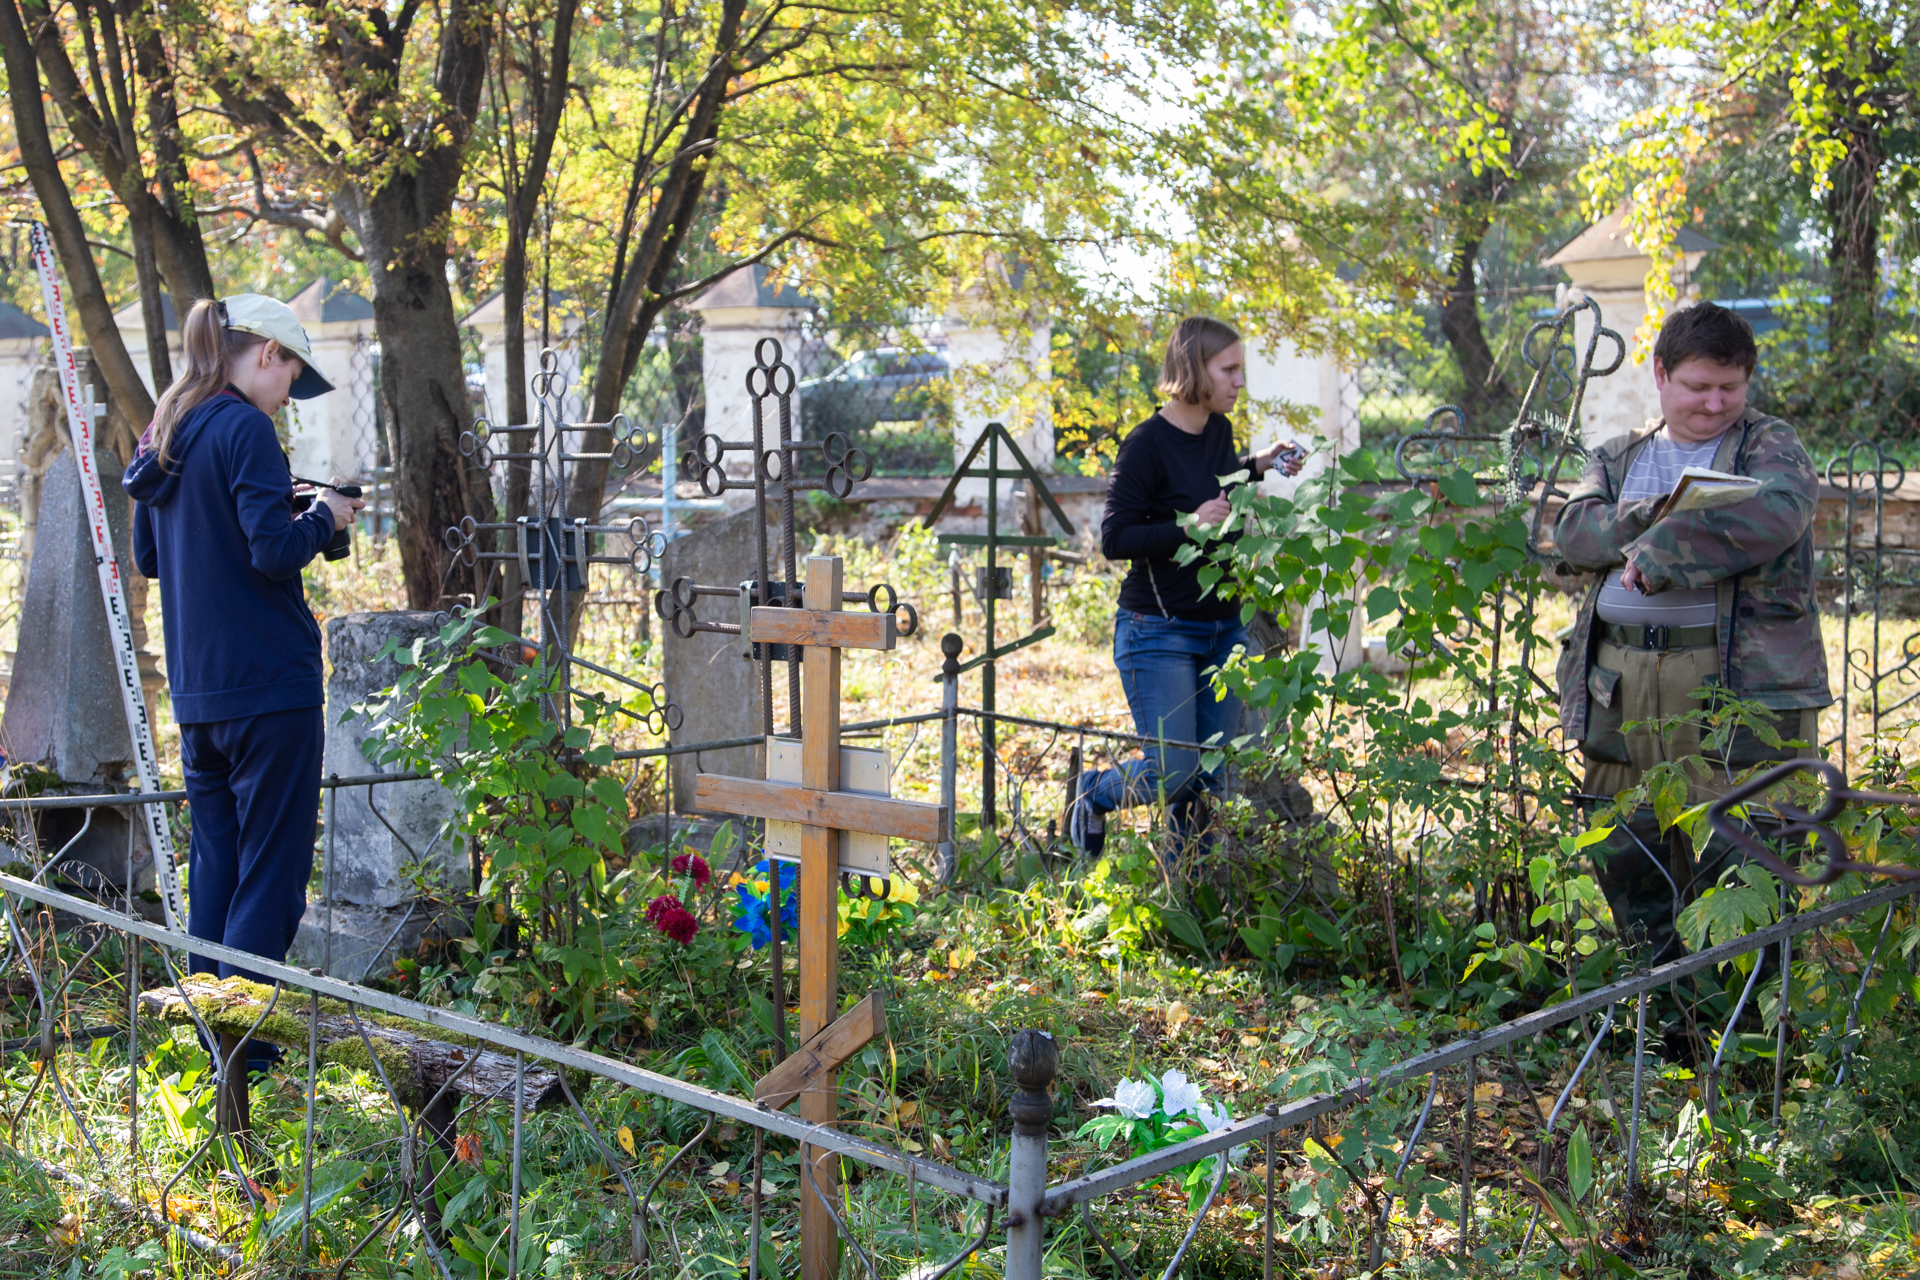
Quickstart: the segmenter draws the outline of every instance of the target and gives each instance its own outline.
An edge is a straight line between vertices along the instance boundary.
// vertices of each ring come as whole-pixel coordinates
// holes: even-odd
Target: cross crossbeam
[[[702,774],[696,778],[696,806],[704,810],[741,815],[936,844],[948,838],[947,812],[940,806],[846,792],[818,792],[787,783]]]

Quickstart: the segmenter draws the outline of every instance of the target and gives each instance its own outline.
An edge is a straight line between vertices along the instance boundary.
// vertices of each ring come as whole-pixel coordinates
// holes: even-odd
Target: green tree
[[[1879,333],[1883,238],[1892,219],[1911,220],[1915,190],[1916,121],[1920,119],[1920,7],[1831,0],[1810,4],[1771,1],[1744,7],[1681,3],[1650,8],[1645,53],[1684,51],[1693,68],[1660,100],[1636,114],[1585,169],[1594,207],[1632,200],[1631,232],[1656,260],[1647,280],[1650,294],[1671,298],[1679,228],[1712,217],[1718,198],[1741,189],[1741,179],[1763,171],[1779,188],[1741,212],[1762,215],[1761,240],[1802,214],[1826,241],[1825,280],[1829,297],[1825,341],[1832,369],[1858,364],[1874,350]]]
[[[1234,281],[1244,307],[1282,331],[1303,332],[1320,345],[1367,345],[1384,327],[1382,312],[1426,298],[1459,374],[1457,393],[1473,418],[1509,410],[1517,394],[1487,329],[1481,301],[1485,249],[1496,228],[1525,243],[1562,224],[1574,198],[1565,185],[1587,153],[1583,138],[1619,94],[1638,91],[1617,65],[1613,14],[1601,4],[1540,5],[1503,0],[1366,0],[1360,3],[1259,7],[1234,28],[1228,66],[1200,86],[1207,103],[1194,134],[1202,157],[1189,183],[1199,238],[1212,276]]]

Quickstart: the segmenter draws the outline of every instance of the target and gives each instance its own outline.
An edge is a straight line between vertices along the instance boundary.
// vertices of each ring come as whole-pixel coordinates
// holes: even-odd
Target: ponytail
[[[174,430],[189,412],[219,392],[230,380],[230,367],[234,357],[266,340],[253,334],[228,328],[224,321],[221,304],[207,298],[194,302],[181,326],[186,369],[172,383],[159,398],[149,432],[150,441],[164,468],[172,463],[169,448]]]

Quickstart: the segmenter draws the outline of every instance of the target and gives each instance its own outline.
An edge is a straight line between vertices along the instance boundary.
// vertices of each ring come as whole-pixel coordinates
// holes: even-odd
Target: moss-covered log
[[[320,1060],[373,1073],[369,1042],[403,1104],[422,1106],[452,1079],[452,1091],[477,1100],[513,1100],[515,1060],[458,1034],[435,1039],[419,1033],[426,1025],[360,1008],[355,1019],[343,1002],[321,998],[317,1023]],[[272,988],[237,977],[221,980],[198,974],[181,983],[141,993],[140,1008],[172,1025],[192,1027],[195,1021],[188,1002],[213,1031],[237,1036],[246,1034],[272,999]],[[304,1057],[308,1046],[309,1000],[298,993],[283,992],[278,1004],[253,1031],[254,1037]],[[526,1066],[526,1099],[530,1109],[565,1105],[559,1072],[531,1063]]]

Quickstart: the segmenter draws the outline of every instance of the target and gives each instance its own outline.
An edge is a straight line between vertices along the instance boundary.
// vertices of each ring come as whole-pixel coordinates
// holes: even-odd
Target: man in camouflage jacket
[[[1565,565],[1588,576],[1558,667],[1562,727],[1586,757],[1585,794],[1613,796],[1636,787],[1650,767],[1673,763],[1686,775],[1689,805],[1712,799],[1753,766],[1811,752],[1817,740],[1817,709],[1832,702],[1814,589],[1812,530],[1818,486],[1811,461],[1793,426],[1745,406],[1745,386],[1757,353],[1745,321],[1704,302],[1669,316],[1654,351],[1664,417],[1645,431],[1598,446],[1556,521],[1554,542]],[[1620,817],[1595,868],[1624,940],[1652,964],[1679,954],[1673,924],[1682,906],[1725,871],[1724,850],[1698,859],[1678,828],[1664,833],[1649,806]],[[1703,756],[1699,720],[1676,719],[1702,710],[1702,686],[1769,709],[1779,738],[1802,746],[1774,747],[1744,726],[1720,749]],[[1759,491],[1733,505],[1655,519],[1682,463],[1759,479]]]

